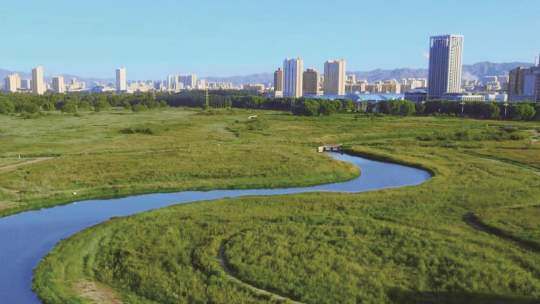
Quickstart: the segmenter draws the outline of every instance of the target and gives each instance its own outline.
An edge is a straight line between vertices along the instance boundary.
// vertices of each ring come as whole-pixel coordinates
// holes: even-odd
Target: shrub
[[[535,117],[536,111],[534,107],[531,104],[523,103],[514,107],[513,116],[514,119],[519,120],[531,120]]]
[[[62,112],[69,113],[77,113],[78,107],[76,103],[77,102],[72,101],[68,101],[68,102],[63,103],[60,109]]]
[[[10,100],[6,99],[0,99],[0,114],[9,114],[15,112],[15,105]]]
[[[143,104],[134,104],[136,105],[132,105],[131,108],[133,112],[139,112],[148,110],[147,106]]]

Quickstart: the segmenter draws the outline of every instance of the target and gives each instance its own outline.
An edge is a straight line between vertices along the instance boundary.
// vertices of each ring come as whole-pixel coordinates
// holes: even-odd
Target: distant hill
[[[463,77],[466,79],[480,79],[486,76],[493,76],[506,75],[510,70],[519,66],[532,66],[532,63],[517,62],[505,63],[501,63],[482,62],[469,65],[463,65]],[[366,79],[371,82],[375,81],[391,79],[414,78],[427,78],[428,73],[428,69],[420,69],[403,68],[399,69],[384,70],[380,69],[369,71],[365,71],[349,72],[356,75],[358,79]]]
[[[506,75],[512,69],[519,66],[532,66],[532,63],[519,62],[503,63],[480,62],[470,65],[463,65],[463,77],[466,79],[480,79],[486,76],[493,76]],[[399,68],[397,69],[379,69],[368,71],[349,71],[348,73],[356,75],[358,79],[364,79],[371,82],[375,81],[391,79],[414,78],[427,78],[428,70],[420,68]],[[261,73],[249,75],[226,77],[209,77],[205,79],[210,81],[231,82],[237,85],[247,83],[273,83],[273,73]]]
[[[259,73],[255,74],[240,76],[218,77],[204,77],[207,81],[214,82],[230,82],[236,85],[246,84],[251,83],[263,83],[261,84],[273,83],[273,73]]]
[[[91,78],[84,77],[80,77],[75,75],[63,74],[64,78],[66,82],[74,78],[75,78],[79,81],[81,81],[85,82],[87,86],[91,86],[94,82],[98,82],[103,83],[103,82],[110,83],[114,82],[114,79]],[[27,72],[11,71],[3,69],[0,69],[0,87],[3,87],[4,83],[4,79],[10,74],[16,73],[19,74],[22,79],[30,79],[32,74]],[[51,77],[47,76],[45,80],[50,81]]]

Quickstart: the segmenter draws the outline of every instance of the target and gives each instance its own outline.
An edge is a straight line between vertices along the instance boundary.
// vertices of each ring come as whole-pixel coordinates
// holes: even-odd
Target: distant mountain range
[[[466,79],[481,79],[486,76],[494,76],[507,75],[510,70],[520,66],[532,66],[532,63],[519,62],[503,63],[482,62],[463,66],[463,77]],[[348,71],[348,74],[355,74],[358,79],[368,80],[369,82],[392,79],[413,78],[427,78],[428,73],[428,69],[402,68],[396,69],[379,69],[368,71]],[[262,73],[242,76],[222,77],[208,77],[207,80],[214,81],[231,82],[235,84],[252,83],[269,83],[273,82],[273,73]]]
[[[468,80],[481,79],[486,76],[494,76],[507,75],[510,70],[520,66],[532,66],[532,63],[519,62],[503,63],[480,62],[475,64],[463,66],[463,78]],[[383,70],[379,69],[370,71],[361,72],[352,72],[360,79],[366,79],[371,82],[376,81],[390,79],[415,78],[427,78],[428,74],[428,69],[417,69],[401,68],[403,69]]]
[[[532,63],[518,62],[503,63],[482,62],[463,66],[463,77],[466,79],[481,79],[486,76],[493,76],[506,75],[512,69],[519,66],[532,66]],[[371,82],[375,81],[391,79],[414,78],[426,78],[428,73],[428,69],[402,68],[397,69],[379,69],[368,71],[349,71],[348,74],[355,74],[357,78],[367,80]],[[251,83],[263,83],[265,84],[273,82],[273,73],[260,73],[240,76],[220,77],[202,77],[212,82],[230,82],[236,85]],[[115,81],[112,79],[86,78],[73,75],[64,75],[66,81],[72,78],[76,78],[90,85],[95,82],[104,82],[109,83]],[[0,69],[0,79],[3,80],[11,71]],[[22,78],[30,78],[31,74],[19,72]]]
[[[71,79],[75,78],[79,81],[85,82],[88,87],[94,83],[98,82],[101,83],[114,83],[115,79],[96,78],[82,77],[75,75],[63,74],[66,83]],[[25,72],[11,71],[0,68],[0,87],[3,87],[4,83],[4,78],[10,74],[15,73],[19,74],[22,79],[31,79],[31,73]],[[51,77],[45,76],[46,80],[49,81],[51,80]]]

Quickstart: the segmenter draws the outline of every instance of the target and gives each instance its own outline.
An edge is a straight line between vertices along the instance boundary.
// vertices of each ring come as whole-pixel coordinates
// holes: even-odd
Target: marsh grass
[[[42,119],[27,125],[24,120],[7,121],[18,128],[5,128],[15,140],[0,153],[7,156],[21,149],[25,153],[56,153],[61,156],[48,163],[37,164],[0,177],[0,185],[13,189],[29,188],[16,203],[28,209],[44,198],[56,202],[54,195],[74,188],[91,197],[115,189],[122,193],[177,189],[289,186],[343,180],[359,173],[314,152],[314,147],[324,143],[344,143],[350,152],[427,168],[435,175],[430,181],[419,186],[357,194],[315,193],[270,197],[249,197],[175,206],[126,218],[118,218],[81,232],[60,244],[37,268],[34,287],[45,303],[78,303],[81,299],[72,283],[83,280],[96,281],[112,288],[127,303],[258,303],[272,301],[243,288],[225,275],[217,257],[220,246],[225,243],[225,254],[238,278],[257,287],[276,292],[307,303],[457,303],[522,303],[533,303],[540,298],[540,255],[497,236],[471,227],[462,218],[471,211],[485,221],[516,236],[538,242],[538,219],[534,205],[540,195],[540,177],[535,169],[540,163],[539,143],[530,141],[537,123],[512,123],[512,129],[506,130],[506,122],[467,120],[444,117],[386,117],[343,115],[328,117],[295,117],[279,112],[223,111],[210,115],[191,110],[166,110],[161,112],[118,115],[103,113],[75,118],[64,116],[46,118],[56,120],[53,131]],[[153,136],[142,134],[122,134],[119,130],[150,124],[166,125],[168,130]],[[255,122],[247,118],[254,113],[259,117]],[[442,140],[436,139],[437,134],[446,134]]]

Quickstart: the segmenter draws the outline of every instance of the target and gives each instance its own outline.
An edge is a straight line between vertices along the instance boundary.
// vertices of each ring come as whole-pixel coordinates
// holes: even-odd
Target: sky
[[[44,65],[47,75],[60,74],[72,74],[87,77],[113,78],[115,67],[126,66],[129,79],[164,79],[168,73],[195,73],[202,76],[224,76],[271,72],[280,66],[285,57],[303,57],[305,67],[321,69],[325,60],[337,58],[346,58],[348,71],[409,67],[418,68],[427,67],[427,55],[430,35],[452,33],[465,35],[463,62],[467,64],[483,61],[501,62],[522,61],[531,63],[540,52],[540,6],[537,0],[370,0],[142,0],[26,0],[14,1],[0,0],[0,68],[18,71],[29,71],[33,66]]]

